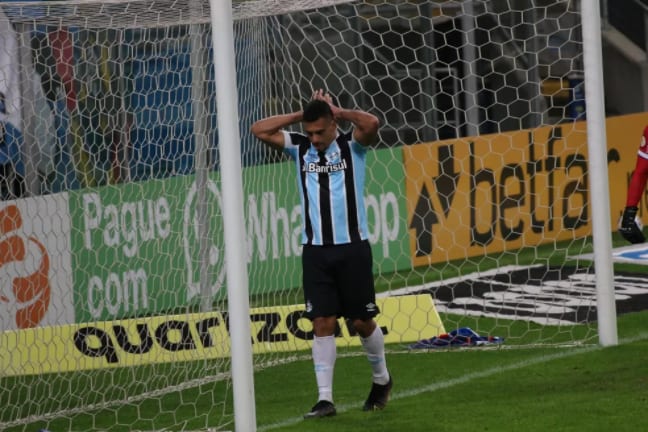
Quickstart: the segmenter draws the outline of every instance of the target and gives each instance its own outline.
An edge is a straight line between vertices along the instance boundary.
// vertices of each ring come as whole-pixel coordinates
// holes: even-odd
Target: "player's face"
[[[323,151],[335,140],[337,133],[337,125],[335,121],[332,117],[322,117],[313,122],[304,122],[304,130],[314,147],[319,151]]]

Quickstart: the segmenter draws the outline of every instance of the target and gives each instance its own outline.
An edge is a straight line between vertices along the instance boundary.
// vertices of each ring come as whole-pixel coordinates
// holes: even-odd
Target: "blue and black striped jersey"
[[[298,185],[301,197],[303,227],[302,244],[317,245],[327,245],[344,244],[366,240],[368,236],[367,220],[364,202],[364,191],[366,156],[367,149],[353,139],[351,133],[339,134],[335,141],[323,152],[318,152],[305,135],[292,132],[284,132],[284,151],[295,160],[298,177]]]

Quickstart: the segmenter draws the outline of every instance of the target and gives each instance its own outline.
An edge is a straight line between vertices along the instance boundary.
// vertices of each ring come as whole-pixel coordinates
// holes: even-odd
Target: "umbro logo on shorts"
[[[376,307],[377,308],[375,303],[369,303],[365,306],[367,311],[368,312],[372,312],[376,311]]]

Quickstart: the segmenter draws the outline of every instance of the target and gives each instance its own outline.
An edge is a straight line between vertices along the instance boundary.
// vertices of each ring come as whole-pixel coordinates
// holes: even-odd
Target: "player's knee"
[[[337,317],[333,316],[329,317],[317,317],[312,320],[314,334],[318,337],[324,337],[333,335],[335,332],[337,320]]]
[[[366,338],[370,336],[376,328],[376,322],[372,319],[365,319],[367,320],[359,319],[353,319],[353,326],[355,330],[361,337]]]

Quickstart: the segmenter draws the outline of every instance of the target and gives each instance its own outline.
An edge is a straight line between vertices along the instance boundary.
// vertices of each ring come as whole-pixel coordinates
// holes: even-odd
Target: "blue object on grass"
[[[481,336],[469,327],[463,327],[444,334],[439,335],[428,339],[424,339],[410,345],[409,346],[410,349],[429,349],[433,348],[457,346],[479,346],[499,344],[504,342],[503,338],[495,336]]]

